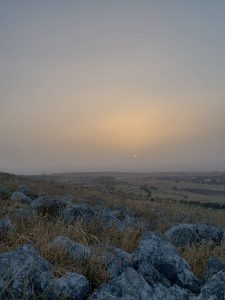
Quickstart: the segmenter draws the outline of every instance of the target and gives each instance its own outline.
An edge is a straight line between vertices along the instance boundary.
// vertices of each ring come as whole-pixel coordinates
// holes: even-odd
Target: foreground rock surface
[[[166,288],[160,284],[156,285],[152,284],[151,286],[146,282],[144,278],[133,269],[129,268],[122,273],[119,277],[108,283],[101,286],[88,300],[115,300],[119,299],[124,300],[160,300],[164,299],[173,300],[187,300],[190,294],[186,291],[180,288],[175,286],[171,288]]]
[[[207,280],[215,274],[220,271],[225,269],[225,264],[222,262],[216,257],[210,257],[207,262],[207,263],[204,275],[204,279]]]
[[[33,248],[31,244],[26,244],[13,251],[0,254],[0,299],[19,299],[23,300],[28,299],[46,299],[57,300],[61,299],[82,300],[88,292],[89,288],[88,280],[82,275],[75,273],[71,273],[59,278],[54,278],[51,268],[51,265]]]
[[[52,291],[50,294],[51,296],[47,297],[53,300],[67,299],[72,300],[82,300],[87,294],[89,290],[89,283],[87,279],[83,276],[79,274],[75,273],[70,273],[60,278],[55,279],[52,283],[51,287]]]
[[[202,288],[201,292],[199,296],[194,298],[196,300],[221,300],[225,299],[225,270],[221,270],[223,271],[218,272],[210,278],[209,279]]]
[[[144,279],[144,278],[131,268],[129,268],[119,277],[107,284],[105,284],[96,291],[88,300],[103,300],[108,299],[112,300],[117,299],[144,300],[151,299],[150,296],[153,293],[151,288]]]
[[[37,295],[44,294],[48,288],[50,282],[53,278],[50,268],[50,264],[42,257],[38,254],[30,244],[27,244],[14,251],[0,254],[0,294],[4,296],[6,300],[8,295],[17,299],[28,299]]]
[[[141,263],[138,268],[138,272],[142,275],[149,284],[156,283],[160,283],[164,285],[166,287],[170,287],[170,283],[168,279],[164,277],[161,273],[156,270],[151,263],[145,261]]]
[[[186,288],[195,293],[199,293],[199,282],[192,272],[190,267],[186,261],[181,257],[175,247],[170,244],[166,239],[161,236],[157,234],[152,232],[147,232],[143,237],[139,245],[137,253],[136,252],[137,262],[139,265],[144,262],[147,262],[153,265],[153,267],[171,282],[176,284],[182,287]]]

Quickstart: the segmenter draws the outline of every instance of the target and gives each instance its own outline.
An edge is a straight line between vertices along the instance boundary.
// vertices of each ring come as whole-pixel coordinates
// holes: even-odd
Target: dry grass
[[[198,246],[186,247],[182,252],[182,256],[187,260],[191,267],[195,275],[201,278],[203,276],[206,265],[208,260],[210,256],[214,256],[218,257],[221,261],[225,263],[225,251],[224,247],[220,246],[219,246],[212,248],[211,246],[205,245],[202,245]]]
[[[63,250],[50,249],[49,244],[58,236],[65,235],[73,240],[86,245],[99,245],[104,244],[112,245],[130,252],[135,251],[142,233],[143,232],[139,229],[134,230],[128,229],[122,232],[114,228],[105,228],[100,223],[95,220],[89,223],[85,222],[84,220],[80,220],[71,225],[66,224],[61,220],[56,218],[51,220],[46,216],[37,216],[19,217],[14,216],[13,221],[16,226],[16,232],[5,234],[1,237],[0,252],[4,252],[13,250],[20,245],[30,241],[33,243],[34,247],[40,251],[40,253],[52,263],[55,276],[61,276],[69,271],[83,274],[88,278],[92,290],[97,288],[103,283],[109,280],[105,265],[101,260],[101,254],[98,258],[93,252],[89,258],[82,262],[71,260]]]
[[[110,280],[110,278],[107,272],[106,267],[104,263],[99,256],[98,259],[93,253],[90,257],[83,261],[75,261],[69,258],[65,250],[61,249],[53,249],[49,247],[46,247],[44,253],[42,253],[48,260],[53,266],[53,273],[55,277],[60,277],[64,275],[68,272],[74,272],[82,274],[88,278],[90,285],[90,290],[93,290],[97,288],[102,284]]]

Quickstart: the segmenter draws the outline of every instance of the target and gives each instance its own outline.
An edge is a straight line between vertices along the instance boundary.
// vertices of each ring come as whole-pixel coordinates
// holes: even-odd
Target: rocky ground
[[[129,300],[161,299],[182,300],[225,299],[225,264],[218,253],[224,253],[225,247],[225,228],[218,226],[197,223],[187,223],[177,224],[160,233],[153,230],[152,222],[123,208],[114,209],[100,204],[87,204],[77,200],[73,195],[39,195],[25,186],[21,186],[13,191],[2,185],[0,190],[1,206],[0,233],[0,299],[70,299],[79,300],[86,299],[93,300],[118,299]],[[201,249],[207,249],[208,253],[204,270],[200,276],[191,265],[187,251],[202,251],[202,257],[206,253]],[[160,214],[156,211],[158,217],[160,222]]]

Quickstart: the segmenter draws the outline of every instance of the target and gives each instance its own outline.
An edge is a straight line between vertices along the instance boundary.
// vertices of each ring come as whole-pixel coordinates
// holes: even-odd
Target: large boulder
[[[38,196],[38,194],[37,193],[32,191],[33,190],[29,190],[31,189],[25,185],[21,185],[19,189],[20,193],[21,192],[32,199],[33,200],[37,198]]]
[[[93,218],[95,213],[93,209],[89,206],[84,204],[71,204],[66,207],[64,211],[62,211],[62,216],[65,222],[71,223],[78,220],[79,219],[83,219],[87,221],[89,221]]]
[[[91,252],[90,248],[84,245],[74,241],[64,236],[59,236],[55,238],[53,242],[51,242],[49,246],[50,246],[51,249],[61,250],[65,252],[72,260],[81,261],[86,259],[90,256]]]
[[[21,192],[13,192],[11,195],[10,199],[13,201],[20,202],[26,204],[30,204],[32,201],[32,199]]]
[[[125,251],[121,249],[110,246],[104,246],[102,247],[101,248],[101,257],[106,266],[106,268],[111,278],[115,278],[122,274],[127,268],[128,267],[133,267],[133,260],[131,254],[130,254]]]
[[[152,284],[153,292],[152,298],[149,299],[153,299],[174,300],[188,300],[192,299],[193,296],[194,295],[190,293],[190,291],[180,287],[181,286],[174,285],[169,287],[169,288],[160,283],[156,284]]]
[[[161,284],[155,284],[149,285],[145,280],[142,275],[137,272],[131,268],[127,268],[119,277],[106,284],[104,284],[91,296],[90,296],[89,300],[125,300],[160,300],[164,299],[173,300],[188,300],[191,294],[187,291],[179,287],[175,286],[169,288],[165,287]]]
[[[31,207],[31,208],[39,214],[44,215],[55,217],[60,215],[67,205],[68,203],[68,198],[64,196],[40,196],[32,202]]]
[[[222,262],[216,257],[210,256],[207,262],[207,263],[204,274],[204,279],[207,280],[215,274],[220,271],[225,269],[225,264]]]
[[[173,244],[177,247],[183,247],[189,245],[195,245],[205,243],[207,243],[213,246],[220,244],[223,234],[224,230],[217,227],[204,224],[181,224],[174,226],[168,230],[165,234],[166,238]]]
[[[197,300],[221,300],[225,299],[225,270],[223,270],[218,272],[211,277],[209,279],[202,288],[200,295],[197,297],[193,299]]]
[[[144,278],[154,290],[154,293],[162,299],[166,299],[189,300],[193,296],[189,291],[189,290],[182,288],[176,285],[171,285],[170,281],[166,278],[153,267],[150,263],[144,262],[142,262],[137,271],[138,271],[139,275],[140,273]]]
[[[121,213],[121,211],[119,210],[113,210],[106,208],[102,208],[104,209],[96,209],[95,213],[96,215],[96,219],[101,223],[103,227],[111,228],[113,227],[117,229],[122,231],[127,229],[128,228],[134,228],[138,226],[142,226],[144,225],[140,221],[133,217],[127,214]]]
[[[26,299],[35,298],[36,296],[45,294],[53,277],[51,273],[51,267],[49,263],[35,251],[31,244],[26,244],[13,251],[0,254],[0,294],[2,297],[2,299],[12,299]]]
[[[176,284],[184,288],[186,288],[195,293],[199,292],[199,282],[192,272],[190,267],[186,261],[181,257],[175,247],[169,243],[167,239],[163,237],[158,234],[151,232],[147,232],[143,237],[140,242],[136,255],[137,264],[140,265],[144,262],[152,264],[154,268],[170,281],[171,283]]]
[[[51,291],[50,296],[48,296],[48,299],[55,300],[65,299],[74,300],[82,300],[87,294],[89,290],[89,283],[87,279],[82,275],[75,273],[69,273],[64,276],[56,279],[52,280]]]

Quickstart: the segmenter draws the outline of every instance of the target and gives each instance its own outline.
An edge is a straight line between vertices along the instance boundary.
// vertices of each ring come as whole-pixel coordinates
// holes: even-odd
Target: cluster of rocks
[[[204,278],[200,280],[194,275],[189,265],[180,255],[176,247],[169,241],[167,237],[173,231],[174,233],[176,228],[172,228],[163,236],[152,232],[148,232],[144,234],[139,244],[138,248],[134,253],[130,254],[120,249],[104,245],[100,245],[102,258],[105,264],[111,279],[108,283],[104,284],[94,292],[90,292],[90,286],[87,278],[80,274],[74,273],[69,273],[64,276],[59,278],[55,278],[52,273],[52,265],[36,251],[31,244],[26,244],[13,251],[0,254],[0,295],[5,299],[11,298],[20,299],[32,299],[35,297],[43,297],[50,300],[59,299],[72,299],[80,300],[84,299],[95,300],[115,299],[144,300],[158,300],[162,299],[177,300],[182,300],[225,299],[225,265],[215,257],[210,257],[205,272]],[[93,248],[83,245],[64,236],[59,236],[48,245],[53,249],[63,249],[72,261],[85,261],[93,253]],[[188,228],[194,227],[203,226],[187,224]],[[211,229],[207,226],[207,230]],[[212,231],[216,228],[212,227]]]
[[[27,205],[25,208],[21,208],[16,210],[17,214],[22,216],[38,214],[47,215],[51,217],[58,217],[67,223],[72,223],[80,219],[87,221],[94,220],[105,227],[113,227],[119,230],[125,230],[128,228],[134,228],[138,226],[144,226],[144,222],[133,217],[126,213],[121,214],[121,210],[112,210],[108,208],[102,207],[94,207],[84,204],[77,204],[73,203],[73,196],[42,196],[32,199],[23,193],[21,192],[13,192],[10,197],[11,201],[15,202],[20,202]]]
[[[225,265],[216,257],[209,258],[203,278],[199,279],[193,273],[190,266],[181,256],[178,249],[190,245],[206,244],[214,247],[219,245],[225,247],[225,231],[220,228],[203,224],[180,224],[171,228],[163,236],[148,230],[143,236],[136,251],[132,253],[107,245],[97,245],[100,250],[98,254],[105,265],[110,278],[109,282],[102,285],[95,291],[90,291],[90,283],[84,275],[70,272],[57,279],[53,274],[53,267],[29,242],[12,251],[0,254],[0,299],[27,299],[42,298],[52,300],[62,299],[75,300],[114,300],[118,299],[125,300],[158,300],[162,299],[175,300],[200,300],[207,299],[214,300],[225,299]],[[69,224],[81,218],[88,221],[94,218],[108,227],[113,226],[121,230],[128,228],[133,228],[140,225],[139,221],[127,214],[121,214],[121,212],[99,207],[93,207],[82,204],[75,204],[70,196],[51,197],[43,196],[33,199],[21,191],[10,194],[11,201],[18,201],[25,204],[25,208],[17,209],[16,213],[20,216],[42,214],[61,218]],[[48,245],[53,251],[62,250],[71,261],[83,262],[96,254],[96,245],[88,246],[84,245],[72,240],[65,236],[58,236]],[[11,232],[15,229],[9,217],[0,219],[0,233]]]
[[[17,202],[24,204],[25,206],[24,208],[20,208],[16,210],[17,215],[22,217],[37,214],[48,215],[51,217],[59,217],[68,223],[72,223],[79,219],[83,219],[87,221],[94,220],[100,223],[106,227],[114,227],[120,230],[124,230],[128,228],[144,225],[142,221],[135,218],[126,213],[122,214],[120,210],[112,210],[108,208],[104,207],[93,207],[88,205],[82,204],[77,204],[73,203],[74,198],[68,195],[60,196],[50,196],[46,195],[38,196],[35,192],[34,194],[31,190],[24,185],[20,187],[19,191],[13,192],[11,193],[7,188],[1,187],[0,190],[0,199],[4,200],[8,199],[12,201],[12,203]]]
[[[68,299],[72,299],[76,300],[83,299],[89,290],[89,284],[87,279],[82,275],[74,273],[69,273],[60,278],[54,278],[52,271],[52,267],[47,260],[42,257],[32,246],[31,244],[26,244],[13,251],[0,254],[0,291],[1,299],[32,299],[36,297],[43,297],[43,299]]]
[[[31,203],[32,200],[38,197],[38,194],[30,190],[27,186],[23,185],[21,186],[20,186],[19,190],[15,192],[11,192],[8,188],[4,187],[0,187],[0,199],[5,200],[10,199],[13,201],[19,201],[23,203]]]

